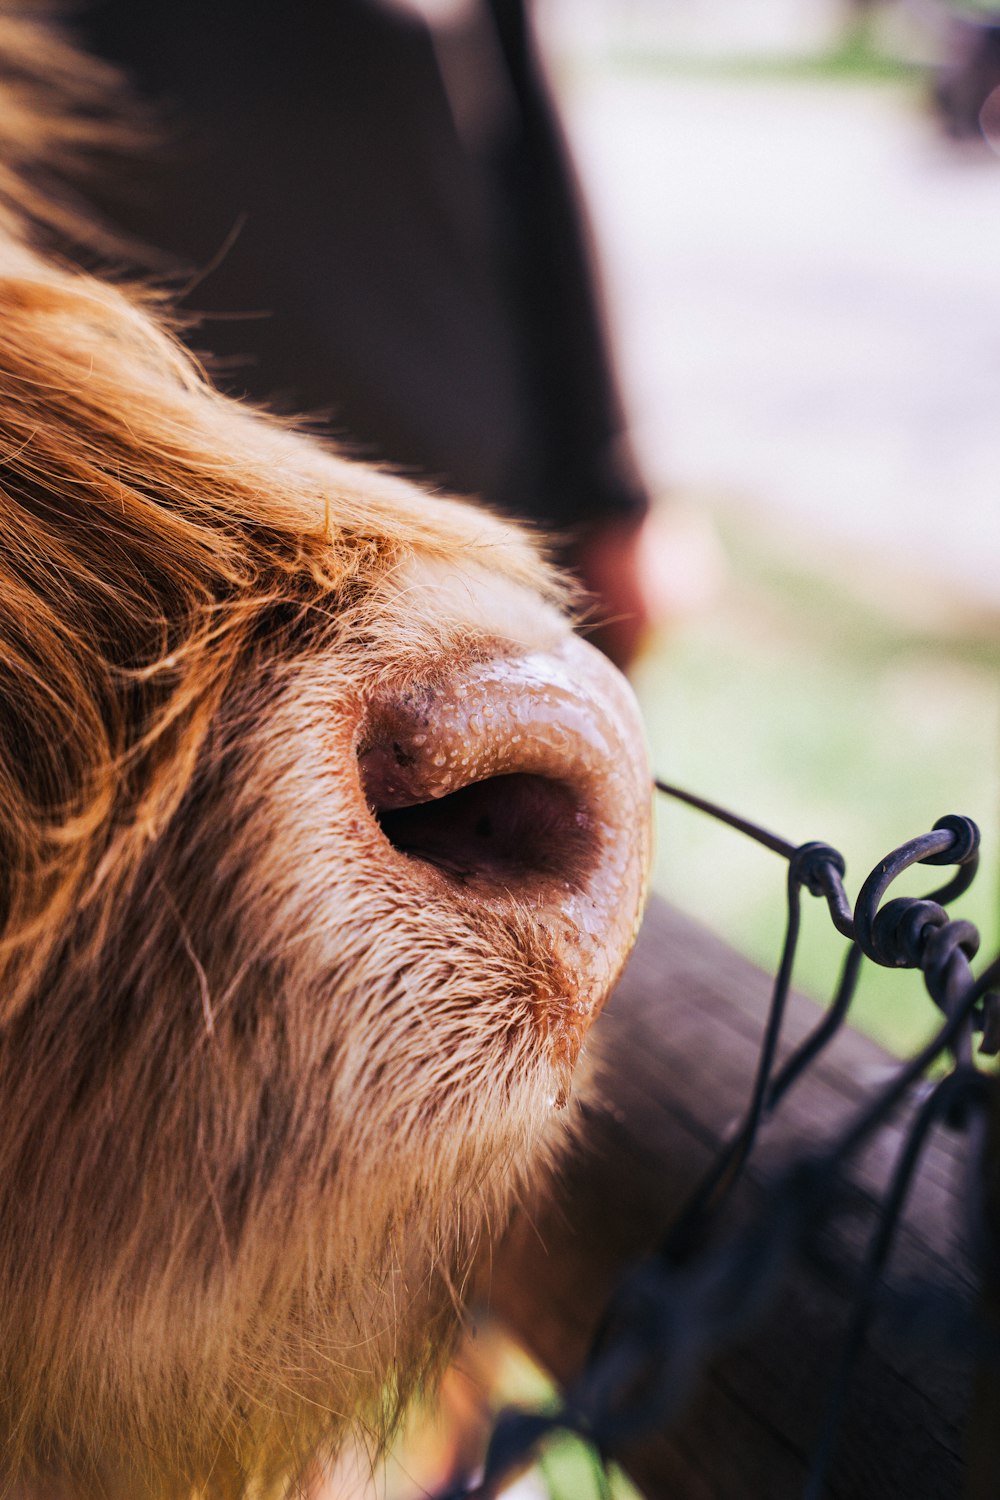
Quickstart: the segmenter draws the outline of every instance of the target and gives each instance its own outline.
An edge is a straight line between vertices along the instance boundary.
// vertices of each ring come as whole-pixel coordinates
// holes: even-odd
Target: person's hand
[[[715,535],[706,519],[692,512],[655,507],[639,520],[609,521],[591,529],[571,553],[570,566],[593,600],[587,637],[623,670],[631,664],[649,633],[703,605],[716,593],[722,565]]]

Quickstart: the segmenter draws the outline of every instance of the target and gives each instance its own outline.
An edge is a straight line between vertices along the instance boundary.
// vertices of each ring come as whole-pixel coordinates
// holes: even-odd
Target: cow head
[[[4,1477],[29,1491],[229,1495],[283,1483],[354,1421],[381,1428],[437,1355],[476,1240],[503,1219],[545,1144],[585,1032],[624,960],[638,921],[647,861],[649,787],[634,704],[619,675],[569,630],[558,584],[521,534],[487,515],[337,457],[286,426],[218,396],[169,333],[148,295],[89,277],[32,250],[12,218],[0,238],[0,1413]]]

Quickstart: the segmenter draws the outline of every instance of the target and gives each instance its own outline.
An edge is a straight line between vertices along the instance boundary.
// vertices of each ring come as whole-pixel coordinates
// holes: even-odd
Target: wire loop
[[[854,1274],[852,1312],[815,1444],[802,1500],[820,1500],[836,1447],[851,1376],[876,1304],[903,1208],[930,1132],[941,1125],[968,1135],[978,1161],[985,1136],[985,1117],[998,1082],[974,1066],[971,1037],[982,1031],[981,1054],[1000,1053],[1000,956],[976,978],[970,965],[981,944],[975,925],[949,916],[946,905],[968,890],[978,870],[980,833],[971,818],[950,814],[888,854],[867,876],[852,911],[845,889],[846,864],[840,851],[819,840],[797,846],[751,821],[681,788],[657,780],[658,791],[724,823],[787,860],[787,929],[744,1116],[679,1212],[656,1254],[627,1274],[609,1303],[582,1372],[555,1412],[501,1413],[488,1452],[482,1481],[454,1492],[447,1500],[486,1500],[552,1433],[562,1430],[587,1438],[603,1462],[643,1437],[666,1430],[682,1411],[708,1361],[746,1331],[772,1302],[795,1259],[818,1252],[824,1230],[863,1204],[878,1215],[860,1270]],[[943,1018],[936,1035],[882,1085],[834,1140],[791,1165],[748,1227],[727,1233],[723,1211],[752,1157],[760,1127],[833,1040],[849,1014],[864,959],[890,969],[917,969]],[[808,1036],[779,1064],[778,1055],[798,943],[802,890],[826,902],[832,923],[849,943],[832,1004]],[[851,1184],[850,1165],[941,1058],[951,1058],[950,1069],[934,1082],[904,1129],[902,1147],[881,1204]],[[901,874],[915,864],[956,866],[949,881],[925,897],[884,897]],[[944,1305],[939,1288],[927,1286],[921,1307],[932,1311],[940,1327],[967,1327]],[[991,1348],[989,1357],[1000,1364],[1000,1348]]]

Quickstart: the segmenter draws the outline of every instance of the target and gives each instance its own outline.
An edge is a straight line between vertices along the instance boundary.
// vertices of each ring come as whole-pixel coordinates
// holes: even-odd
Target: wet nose
[[[650,851],[650,780],[638,710],[629,685],[601,654],[579,638],[569,635],[547,651],[500,655],[443,672],[416,687],[374,698],[359,747],[359,766],[366,799],[392,852],[408,862],[413,879],[447,883],[460,901],[485,904],[501,913],[528,915],[567,974],[580,1037],[604,1001],[629,952],[641,915]]]

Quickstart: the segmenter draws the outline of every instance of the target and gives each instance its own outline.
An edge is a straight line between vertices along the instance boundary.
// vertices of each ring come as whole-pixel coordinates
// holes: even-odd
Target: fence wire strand
[[[495,1422],[482,1473],[438,1500],[492,1500],[554,1433],[570,1433],[587,1440],[601,1466],[638,1439],[668,1430],[681,1414],[705,1367],[773,1303],[795,1260],[815,1251],[822,1231],[859,1198],[846,1173],[850,1163],[898,1111],[932,1066],[947,1058],[948,1065],[910,1119],[860,1267],[852,1276],[850,1314],[817,1432],[801,1500],[822,1500],[857,1362],[877,1304],[907,1305],[910,1317],[955,1322],[934,1286],[912,1288],[905,1299],[882,1296],[881,1281],[924,1146],[941,1122],[981,1138],[992,1080],[975,1064],[974,1039],[981,1035],[980,1053],[992,1057],[1000,1048],[1000,956],[977,977],[970,966],[981,941],[973,924],[950,917],[945,907],[968,889],[978,870],[979,831],[972,819],[951,814],[889,853],[869,874],[852,909],[844,887],[845,861],[839,851],[820,841],[796,846],[759,825],[686,790],[657,779],[656,790],[727,825],[784,858],[788,862],[786,931],[745,1114],[675,1218],[657,1252],[625,1275],[600,1324],[582,1372],[552,1411],[503,1411]],[[943,1020],[934,1037],[899,1067],[833,1140],[794,1163],[768,1193],[762,1211],[740,1230],[726,1228],[725,1207],[752,1157],[760,1129],[845,1025],[865,959],[887,968],[917,969]],[[850,943],[831,1004],[820,1021],[779,1067],[777,1061],[799,939],[802,889],[825,902],[832,924]],[[926,897],[886,897],[897,877],[916,864],[953,867],[954,873]],[[981,1342],[981,1332],[963,1328],[967,1341]]]

